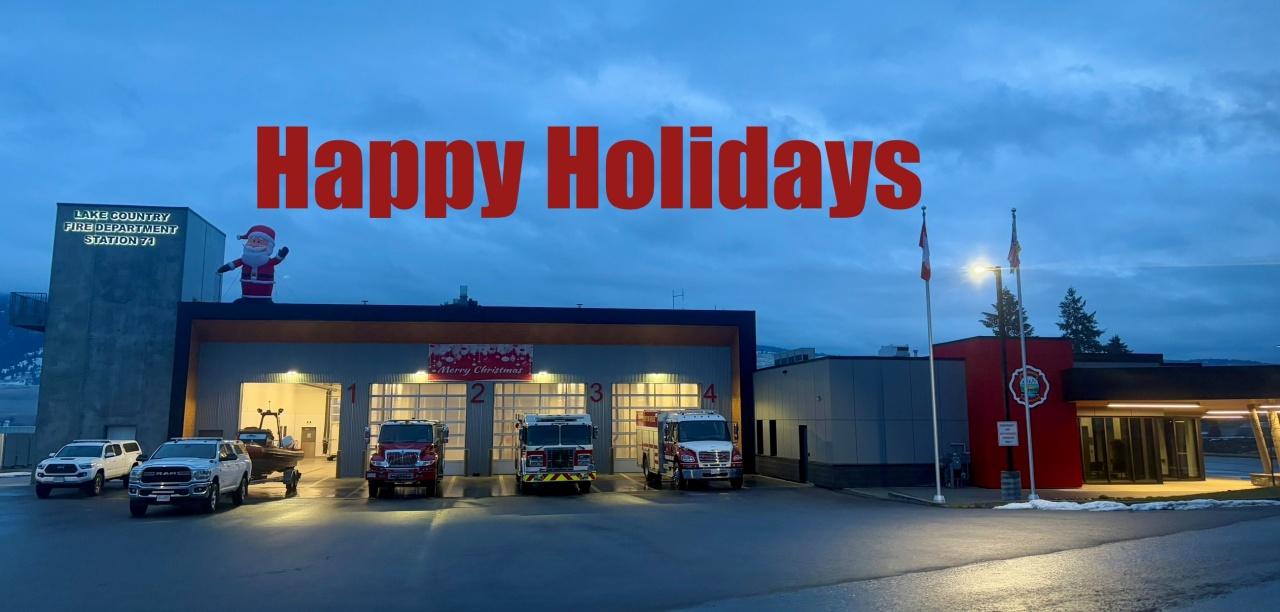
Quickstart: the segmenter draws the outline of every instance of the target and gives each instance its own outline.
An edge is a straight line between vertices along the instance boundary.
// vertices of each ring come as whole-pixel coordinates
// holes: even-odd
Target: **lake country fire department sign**
[[[1029,365],[1024,368],[1017,369],[1010,378],[1009,389],[1016,401],[1025,406],[1033,408],[1045,402],[1050,388],[1049,382],[1044,372]],[[1024,381],[1026,390],[1025,397],[1023,391]]]

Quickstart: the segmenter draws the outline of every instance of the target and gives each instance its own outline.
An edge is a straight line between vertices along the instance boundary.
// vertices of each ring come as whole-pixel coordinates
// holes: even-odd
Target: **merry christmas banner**
[[[518,344],[430,344],[429,349],[429,362],[428,373],[432,379],[465,381],[486,380],[532,380],[532,349],[530,345]]]

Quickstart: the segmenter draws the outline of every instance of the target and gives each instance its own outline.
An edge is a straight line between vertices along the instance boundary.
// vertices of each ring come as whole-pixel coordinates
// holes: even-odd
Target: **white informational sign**
[[[1016,421],[997,421],[998,442],[1000,447],[1015,447],[1019,445],[1018,438],[1018,426]]]
[[[63,223],[62,232],[82,234],[83,245],[93,246],[153,247],[158,245],[158,238],[168,237],[177,235],[181,226],[174,222],[170,212],[93,209],[74,209],[72,220]]]

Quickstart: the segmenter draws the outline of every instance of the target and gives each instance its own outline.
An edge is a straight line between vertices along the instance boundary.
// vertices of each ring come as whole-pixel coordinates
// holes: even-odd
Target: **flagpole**
[[[1025,337],[1025,327],[1023,311],[1020,256],[1018,264],[1014,269],[1015,273],[1018,306],[1017,310],[1018,316],[1020,349],[1021,357],[1021,374],[1019,382],[1022,389],[1022,396],[1025,412],[1027,444],[1028,448],[1029,477],[1030,491],[1028,500],[1036,500],[1040,499],[1037,493],[1035,478],[1034,453],[1032,435],[1030,398],[1028,394],[1027,381],[1027,355]],[[1016,208],[1012,208],[1012,214],[1014,235],[1016,240]]]
[[[925,282],[927,324],[929,349],[928,351],[931,397],[933,434],[933,445],[935,464],[935,495],[932,501],[937,504],[945,504],[945,498],[942,494],[941,487],[941,472],[938,433],[938,417],[934,352],[934,341],[931,306],[931,280],[926,277]],[[927,207],[922,207],[922,232],[924,231]]]

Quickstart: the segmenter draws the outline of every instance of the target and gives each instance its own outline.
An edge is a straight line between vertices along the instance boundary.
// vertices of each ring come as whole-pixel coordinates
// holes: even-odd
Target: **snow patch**
[[[1091,511],[1095,512],[1116,511],[1200,510],[1224,508],[1280,507],[1280,500],[1225,500],[1197,499],[1199,500],[1146,502],[1128,505],[1123,503],[1111,501],[1072,502],[1068,501],[1033,500],[1034,501],[1012,503],[994,507],[998,510],[1036,510],[1059,511]]]

